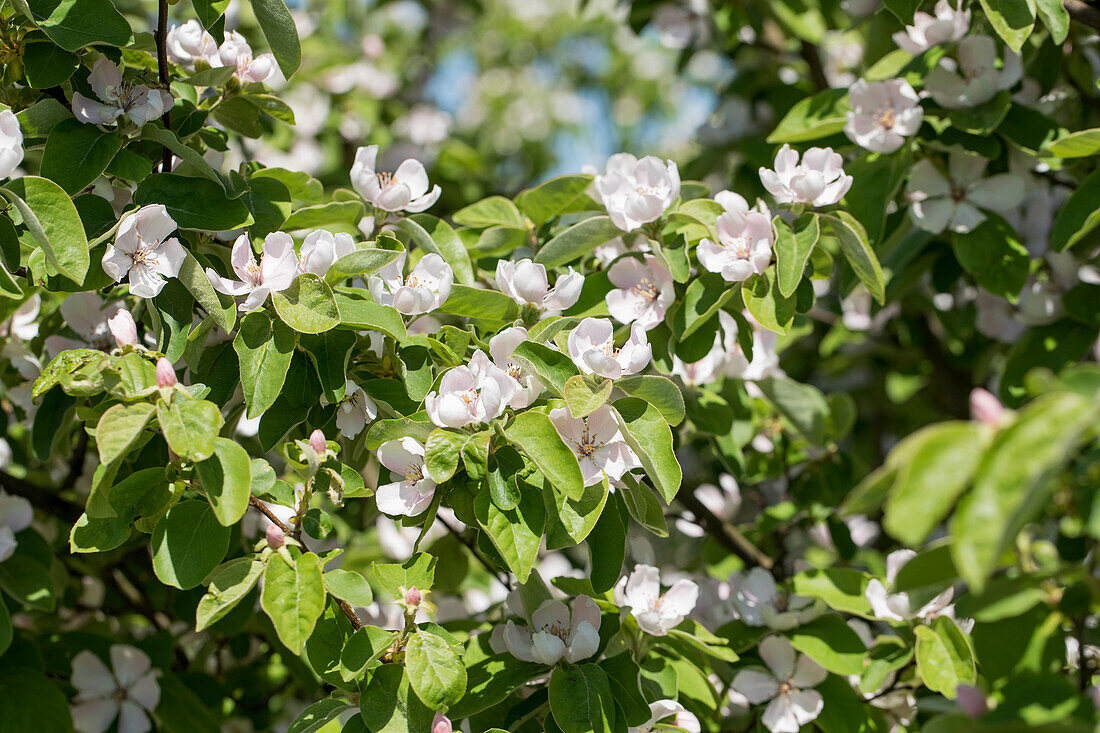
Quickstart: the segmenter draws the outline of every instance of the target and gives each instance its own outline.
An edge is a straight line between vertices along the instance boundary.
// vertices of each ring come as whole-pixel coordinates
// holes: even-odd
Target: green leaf
[[[606,673],[596,664],[556,666],[551,674],[549,689],[549,702],[554,721],[564,733],[612,733],[615,719],[614,699]]]
[[[635,661],[630,653],[620,653],[602,660],[599,664],[607,676],[615,700],[619,709],[624,715],[626,724],[630,726],[641,726],[650,719],[651,710],[641,690],[641,669]]]
[[[670,324],[678,342],[682,342],[706,324],[709,324],[719,309],[729,301],[738,291],[737,286],[730,283],[716,273],[703,272],[699,274],[688,287],[678,308],[674,311]],[[706,346],[708,351],[711,345],[707,342]]]
[[[198,151],[182,142],[173,131],[165,129],[160,121],[153,121],[146,124],[141,131],[141,138],[158,143],[180,157],[187,164],[207,178],[222,187],[226,194],[231,194],[230,186],[226,178],[213,168]],[[210,69],[211,73],[222,69]],[[233,67],[226,67],[231,71]]]
[[[952,245],[956,258],[961,266],[973,276],[978,285],[990,292],[1014,302],[1027,281],[1030,270],[1030,255],[1013,228],[1002,217],[990,212],[979,226],[966,234],[956,233],[952,235]]]
[[[592,587],[596,593],[605,593],[613,588],[621,576],[625,557],[627,530],[627,511],[618,493],[609,495],[604,509],[592,530],[586,538],[589,550],[591,565],[590,576]]]
[[[1095,204],[1100,196],[1100,170],[1096,170],[1089,175],[1076,189],[1059,211],[1055,217],[1050,237],[1050,248],[1056,251],[1065,251],[1082,239],[1100,223],[1100,209]]]
[[[113,463],[126,455],[138,440],[156,409],[151,403],[136,403],[131,405],[121,404],[112,405],[102,416],[97,424],[96,441],[100,462],[105,465]]]
[[[120,47],[126,46],[132,41],[132,33],[129,24],[109,0],[27,0],[19,5],[30,11],[30,17],[49,38],[67,51],[74,51],[96,43]]]
[[[492,196],[467,206],[454,213],[452,217],[457,224],[470,227],[483,228],[499,225],[521,229],[525,228],[524,217],[512,201],[502,196]]]
[[[668,424],[657,408],[641,399],[630,396],[613,401],[614,411],[625,440],[638,457],[644,469],[666,502],[671,502],[681,485],[682,473],[674,452],[672,432]]]
[[[576,455],[565,443],[548,417],[543,413],[528,411],[518,415],[504,431],[508,439],[519,447],[529,457],[551,484],[568,497],[579,499],[584,492],[584,483]]]
[[[961,575],[975,592],[981,593],[986,580],[997,566],[1003,551],[1011,545],[1019,529],[1045,506],[1051,490],[1048,473],[1062,464],[1086,427],[1095,424],[1098,412],[1094,402],[1076,394],[1056,392],[1041,396],[1021,411],[1016,422],[999,432],[977,466],[973,489],[960,502],[949,529],[953,537],[952,556]]]
[[[841,675],[857,675],[861,673],[867,649],[859,635],[838,616],[832,615],[825,615],[807,624],[803,624],[790,632],[790,640],[793,647],[804,653],[828,671]]]
[[[353,293],[344,288],[335,292],[336,301],[342,326],[356,330],[375,330],[392,337],[400,342],[406,340],[406,330],[400,313],[390,306],[382,306],[373,301],[366,293]]]
[[[355,606],[362,607],[370,605],[373,599],[373,593],[367,580],[359,573],[354,571],[341,569],[335,569],[324,573],[323,577],[326,590],[334,596]]]
[[[843,200],[844,209],[863,225],[872,247],[881,242],[889,207],[909,175],[912,164],[912,154],[909,147],[905,147],[892,154],[865,153],[845,165],[845,172],[853,177],[853,184]]]
[[[781,219],[777,217],[774,222],[776,237],[775,249],[777,279],[780,293],[785,297],[791,297],[801,281],[804,269],[812,250],[820,237],[820,224],[817,216],[812,214],[796,220],[794,231]]]
[[[338,326],[341,322],[340,313],[331,287],[320,277],[310,272],[298,276],[287,290],[271,294],[276,312],[285,323],[298,332],[308,334],[322,333]]]
[[[210,505],[201,500],[185,500],[173,506],[157,524],[150,542],[153,553],[153,568],[158,579],[167,585],[186,590],[199,585],[222,560],[228,549],[231,529],[220,524]]]
[[[526,216],[537,226],[565,213],[571,213],[584,210],[589,202],[586,192],[593,179],[592,175],[564,175],[547,180],[535,187],[521,192],[516,198],[516,203]]]
[[[428,214],[418,214],[398,220],[395,226],[397,230],[406,234],[418,248],[438,254],[452,267],[456,283],[471,285],[475,282],[473,268],[467,250],[455,231],[444,221]]]
[[[392,599],[403,599],[405,590],[414,586],[422,590],[430,589],[434,583],[436,558],[430,554],[421,552],[415,554],[403,563],[372,563],[371,571],[376,581],[376,585],[382,588]]]
[[[6,731],[13,733],[31,733],[48,731],[52,733],[71,733],[73,729],[72,717],[66,695],[41,672],[30,667],[31,661],[28,657],[34,652],[25,652],[22,660],[28,664],[15,665],[15,659],[7,663],[11,666],[0,674],[0,720],[4,721]]]
[[[360,698],[360,715],[368,730],[374,733],[429,733],[435,712],[424,705],[412,691],[409,678],[403,665],[389,662],[376,669],[363,689]]]
[[[794,576],[791,581],[793,592],[798,595],[820,599],[830,608],[868,618],[872,617],[871,608],[866,596],[866,588],[870,579],[865,573],[845,568],[825,568],[808,570]]]
[[[50,131],[42,158],[41,174],[59,184],[70,195],[75,194],[90,184],[103,172],[122,146],[124,140],[114,131],[106,132],[93,125],[86,125],[73,118],[59,123]]]
[[[785,334],[789,332],[794,318],[796,301],[795,297],[784,298],[780,293],[776,281],[776,272],[774,267],[769,267],[764,274],[753,276],[743,284],[741,292],[747,309],[761,326],[776,333]]]
[[[176,393],[170,404],[163,401],[157,402],[157,414],[162,432],[171,449],[177,454],[193,462],[203,461],[213,455],[215,448],[215,441],[223,424],[223,418],[217,406],[209,401],[191,399]]]
[[[361,248],[342,256],[331,265],[325,276],[325,281],[331,285],[337,285],[350,278],[372,273],[393,261],[402,253],[398,250],[391,250],[375,248]]]
[[[252,0],[252,9],[274,56],[285,78],[289,79],[298,68],[301,61],[301,48],[295,23],[283,0]]]
[[[406,647],[406,670],[412,689],[424,705],[432,710],[445,711],[460,700],[465,693],[467,682],[466,669],[457,651],[442,637],[420,629],[410,637]]]
[[[572,417],[577,418],[585,417],[606,404],[613,386],[612,380],[586,375],[574,375],[565,382],[563,395]]]
[[[210,576],[207,593],[200,599],[196,612],[196,631],[201,632],[223,618],[253,589],[264,570],[265,564],[255,556],[247,556],[230,560],[217,567]]]
[[[273,556],[268,563],[264,575],[264,585],[261,597],[261,606],[271,619],[280,640],[289,650],[300,655],[306,641],[312,633],[325,607],[325,591],[320,558],[312,553],[304,553],[291,565],[281,556]]]
[[[959,684],[975,685],[976,681],[975,660],[969,639],[950,617],[938,616],[929,626],[921,625],[916,627],[916,656],[918,673],[928,688],[954,700]]]
[[[354,226],[363,215],[363,205],[357,201],[334,201],[323,204],[303,207],[293,212],[284,222],[282,228],[286,230],[310,229],[343,224]]]
[[[625,474],[622,480],[623,486],[619,490],[630,515],[644,528],[660,537],[668,537],[668,531],[662,507],[652,490],[647,486],[636,481],[629,474]]]
[[[223,188],[212,180],[169,173],[155,173],[143,180],[134,192],[134,203],[141,206],[157,203],[163,204],[179,228],[213,232],[220,232],[252,225],[255,221],[242,199],[228,199]]]
[[[48,40],[37,42],[29,42],[23,48],[22,60],[28,86],[35,89],[48,89],[62,84],[69,79],[79,66],[79,60],[76,55],[68,52]]]
[[[907,437],[903,449],[904,461],[891,461],[898,471],[887,501],[883,527],[893,536],[909,546],[919,546],[950,511],[955,501],[969,483],[982,457],[987,441],[987,432],[975,423],[956,421],[929,426]]]
[[[462,449],[468,438],[467,434],[441,428],[437,428],[431,431],[425,444],[425,466],[429,475],[437,484],[442,483],[450,479],[457,469]]]
[[[233,348],[238,357],[241,381],[249,419],[258,417],[271,406],[282,391],[297,340],[294,332],[281,321],[272,321],[264,311],[254,311],[244,315],[240,323],[240,328],[233,342]]]
[[[534,258],[534,262],[545,265],[548,269],[562,266],[590,252],[600,245],[622,234],[607,216],[596,216],[582,221],[561,232],[541,247]]]
[[[821,391],[811,385],[799,383],[784,377],[768,377],[756,382],[769,401],[773,403],[793,427],[814,445],[823,445],[826,440],[827,420],[830,414],[829,405]]]
[[[314,335],[304,334],[298,339],[316,371],[322,388],[324,398],[331,404],[338,404],[346,395],[348,367],[357,339],[356,334],[343,330],[333,330]]]
[[[546,525],[546,544],[548,549],[559,549],[576,545],[585,540],[601,516],[609,494],[609,487],[606,479],[586,487],[579,499],[574,499],[554,490],[548,483],[543,485],[543,499],[548,513]]]
[[[17,552],[0,564],[0,588],[15,600],[31,609],[53,613],[58,604],[50,569],[47,565],[30,556]]]
[[[847,120],[847,113],[850,109],[847,88],[827,90],[803,99],[794,105],[777,125],[767,139],[767,143],[795,143],[815,140],[841,132]]]
[[[45,138],[53,127],[61,121],[72,117],[71,110],[54,99],[46,97],[40,100],[29,107],[19,112],[16,116],[25,138]]]
[[[878,259],[870,245],[866,232],[861,224],[845,211],[837,211],[828,215],[820,215],[828,223],[830,230],[839,240],[842,252],[861,282],[880,304],[885,302],[885,281]]]
[[[920,7],[921,0],[884,0],[884,6],[900,20],[904,25],[912,25],[915,11]]]
[[[530,680],[545,673],[547,667],[531,662],[522,662],[506,652],[485,658],[469,666],[467,670],[468,679],[466,693],[462,699],[449,710],[449,715],[454,719],[466,718],[495,705]],[[471,647],[477,643],[476,638],[470,641]],[[466,655],[468,660],[471,652],[467,651]]]
[[[475,497],[473,507],[478,522],[520,583],[526,583],[538,554],[546,519],[542,498],[537,491],[520,491],[520,500],[514,508],[502,510],[490,499],[489,492],[482,491]]]
[[[1025,42],[1033,30],[1036,18],[1036,0],[981,0],[981,5],[992,27],[1005,42],[1012,51],[1019,53],[1022,49]]]
[[[1092,128],[1084,130],[1076,131],[1059,137],[1044,145],[1040,153],[1045,157],[1052,157],[1062,159],[1072,159],[1092,156],[1100,152],[1100,128]],[[1040,0],[1044,3],[1049,0]]]
[[[47,179],[33,176],[24,176],[6,184],[5,188],[0,188],[0,194],[12,202],[21,215],[28,230],[45,254],[47,262],[54,270],[78,284],[82,284],[90,266],[90,257],[83,225],[73,202],[60,186]]]
[[[357,678],[366,670],[380,665],[380,659],[391,646],[399,637],[398,633],[385,631],[379,628],[371,626],[365,626],[353,633],[347,640],[341,653],[339,664],[341,678],[347,682]]]
[[[330,727],[326,724],[336,720],[344,711],[353,710],[353,706],[341,700],[333,698],[328,698],[312,703],[299,713],[287,729],[287,733],[316,733]]]
[[[13,629],[10,612],[2,599],[0,599],[0,657],[6,652],[10,645],[13,638]]]
[[[512,298],[505,294],[497,291],[476,288],[455,283],[448,298],[439,308],[439,312],[465,317],[499,321],[512,321],[519,315],[519,306]]]
[[[615,381],[615,386],[628,395],[643,399],[658,409],[667,422],[673,426],[679,425],[685,417],[685,405],[682,393],[675,383],[666,377],[655,375],[639,375],[619,379]]]
[[[532,341],[524,341],[517,346],[512,355],[512,360],[520,364],[525,369],[537,375],[542,382],[560,396],[564,396],[565,384],[569,378],[579,374],[577,367],[567,355],[544,344]]]
[[[243,516],[248,509],[251,486],[251,468],[248,454],[245,449],[232,440],[219,437],[214,441],[214,452],[211,457],[196,464],[195,468],[200,482],[213,508],[215,515],[224,526],[234,526]]]
[[[220,296],[212,287],[200,263],[191,252],[187,252],[177,277],[218,326],[228,333],[232,332],[236,319],[236,307],[228,296]],[[230,304],[223,306],[222,297]]]

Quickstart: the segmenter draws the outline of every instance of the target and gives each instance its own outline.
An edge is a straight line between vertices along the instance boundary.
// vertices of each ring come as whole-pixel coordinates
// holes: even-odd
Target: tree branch
[[[158,64],[158,76],[161,84],[165,91],[169,91],[170,83],[168,69],[167,46],[167,38],[168,0],[159,0],[158,17],[158,25],[155,36]],[[168,147],[164,147],[161,168],[161,172],[169,172],[171,166],[172,152]],[[172,131],[171,114],[171,106],[164,115],[164,123],[167,130]]]
[[[497,574],[497,571],[480,552],[477,548],[475,543],[471,541],[441,517],[437,515],[436,519],[441,522],[452,535],[469,550],[474,557],[485,567],[494,578],[504,586],[506,590],[511,591],[511,586]]]
[[[683,491],[677,495],[676,500],[692,513],[705,529],[717,542],[740,558],[750,567],[759,566],[771,571],[775,562],[749,541],[744,535],[717,516],[699,500],[694,495],[693,491]]]
[[[1070,17],[1075,20],[1096,29],[1100,30],[1100,9],[1083,0],[1064,0],[1063,5]]]
[[[83,508],[74,503],[62,498],[48,489],[39,486],[23,479],[18,478],[0,470],[0,487],[8,493],[28,499],[33,505],[60,517],[71,523],[75,523],[83,513]]]

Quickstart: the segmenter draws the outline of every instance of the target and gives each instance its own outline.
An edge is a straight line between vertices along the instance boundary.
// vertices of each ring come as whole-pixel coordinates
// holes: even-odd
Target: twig
[[[508,590],[512,590],[510,584],[497,575],[497,571],[481,553],[477,548],[475,543],[465,536],[452,526],[442,517],[437,515],[437,520],[441,522],[450,533],[463,544],[480,563],[488,570],[490,574]]]
[[[820,92],[829,88],[829,84],[827,79],[817,46],[802,40],[800,48],[800,54],[809,66],[810,76],[812,81]]]
[[[1100,30],[1100,9],[1082,0],[1064,0],[1063,5],[1070,17],[1075,20],[1096,29]]]
[[[159,81],[164,89],[168,91],[170,86],[168,70],[167,45],[167,38],[168,0],[159,0],[158,19],[158,26],[155,36],[157,52]],[[166,145],[163,150],[161,172],[169,172],[171,166],[172,152]],[[164,115],[164,125],[168,131],[172,131],[171,112],[171,106]]]
[[[717,516],[689,491],[684,491],[677,495],[676,500],[692,513],[713,538],[744,561],[749,567],[758,566],[771,571],[775,562],[749,541],[744,535]]]

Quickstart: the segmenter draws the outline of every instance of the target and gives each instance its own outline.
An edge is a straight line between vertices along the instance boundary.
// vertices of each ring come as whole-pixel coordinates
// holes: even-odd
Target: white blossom
[[[486,423],[503,413],[514,394],[517,382],[489,359],[485,352],[479,350],[471,358],[469,364],[452,368],[441,378],[438,394],[432,391],[424,398],[424,406],[432,422],[439,427],[458,428],[471,424]]]
[[[861,79],[849,88],[849,97],[852,109],[848,113],[844,131],[851,140],[865,149],[880,153],[892,153],[901,148],[907,138],[917,133],[923,120],[923,112],[918,94],[905,79],[898,78],[879,82],[868,82]]]
[[[615,601],[618,606],[629,606],[632,614],[642,631],[655,636],[663,636],[682,622],[695,607],[699,591],[697,584],[687,579],[677,580],[665,593],[661,594],[660,573],[657,567],[646,565],[636,565],[629,577],[621,579],[615,589]]]
[[[1002,66],[997,68],[997,50],[995,40],[988,36],[970,36],[959,43],[956,54],[957,60],[945,58],[925,77],[924,88],[936,103],[947,109],[966,109],[990,101],[999,92],[1015,85],[1022,76],[1022,62],[1018,54],[1007,50]]]
[[[501,369],[511,379],[515,382],[513,394],[507,405],[515,409],[521,409],[530,405],[542,392],[544,387],[540,380],[510,358],[518,345],[527,339],[528,331],[521,326],[514,326],[503,330],[489,340],[489,352],[495,365]]]
[[[586,596],[579,596],[573,600],[571,608],[562,601],[552,599],[544,601],[532,614],[530,626],[520,625],[510,619],[505,626],[494,629],[492,642],[493,650],[499,653],[506,651],[522,661],[533,662],[550,666],[564,659],[572,664],[588,658],[596,653],[600,641],[598,632],[601,621],[599,608],[593,600]]]
[[[663,723],[662,729],[666,726],[671,726],[689,733],[700,733],[701,727],[697,717],[686,709],[682,704],[672,700],[665,699],[652,702],[649,706],[651,714],[650,719],[638,727],[628,727],[628,733],[649,733],[654,730],[658,723]]]
[[[128,277],[131,295],[146,298],[152,298],[159,294],[164,285],[164,279],[176,277],[185,258],[185,252],[178,239],[169,236],[178,226],[161,203],[142,207],[120,221],[114,243],[108,246],[102,259],[103,270],[117,283]]]
[[[606,477],[615,483],[627,472],[642,465],[626,442],[610,408],[604,405],[584,418],[574,418],[566,407],[554,409],[549,414],[549,418],[566,444],[577,456],[585,486],[597,485]]]
[[[746,573],[736,573],[730,581],[732,591],[731,600],[742,622],[753,627],[765,626],[778,631],[790,630],[819,616],[822,608],[812,598],[781,594],[772,575],[762,568],[754,568]]]
[[[584,277],[570,268],[558,276],[554,286],[550,287],[545,266],[534,262],[527,257],[518,261],[499,260],[496,267],[495,280],[498,289],[508,295],[520,305],[533,304],[539,307],[545,316],[559,315],[577,302],[584,282]]]
[[[392,306],[404,315],[416,315],[430,312],[441,306],[450,295],[454,277],[452,268],[437,253],[430,253],[421,258],[406,280],[402,276],[407,253],[402,252],[398,258],[381,268],[368,278],[368,288],[375,301],[382,305]]]
[[[0,179],[10,177],[18,168],[24,158],[23,135],[17,118],[14,113],[9,110],[5,110],[0,113]]]
[[[715,336],[712,348],[701,360],[687,364],[674,353],[671,373],[680,377],[686,386],[699,386],[709,384],[722,376],[740,377],[746,372],[750,363],[743,351],[737,337],[739,329],[737,322],[732,315],[723,310],[719,310],[719,329]]]
[[[824,703],[821,694],[812,688],[825,680],[827,672],[805,654],[797,655],[790,642],[785,637],[771,636],[759,643],[758,651],[767,668],[753,667],[740,670],[734,678],[731,686],[742,694],[754,705],[769,703],[761,719],[762,723],[773,733],[798,733],[802,726],[816,719],[823,709]]]
[[[111,350],[118,344],[109,326],[109,320],[126,307],[122,301],[107,302],[94,292],[71,293],[61,304],[60,311],[65,323],[79,338],[73,339],[57,334],[47,336],[44,343],[46,351],[51,358],[62,351],[79,348],[90,348],[105,351]]]
[[[375,497],[379,511],[392,516],[416,516],[428,508],[434,496],[436,484],[427,473],[424,464],[424,446],[411,437],[404,437],[386,442],[378,448],[377,455],[381,464],[402,479],[378,487]]]
[[[306,235],[301,247],[299,255],[299,273],[313,273],[323,278],[335,262],[343,256],[355,251],[356,248],[352,236],[346,233],[334,233],[323,230],[315,230]]]
[[[642,260],[631,257],[625,257],[615,262],[608,271],[608,278],[615,287],[606,294],[605,299],[610,315],[620,322],[626,324],[636,323],[648,331],[661,324],[669,307],[675,300],[674,282],[670,273],[654,255],[644,255]]]
[[[38,293],[34,293],[19,306],[7,319],[0,323],[0,337],[12,337],[24,341],[28,341],[36,337],[39,332],[38,322],[41,305],[41,298]]]
[[[242,82],[251,83],[261,83],[270,79],[276,74],[277,68],[276,60],[271,53],[267,53],[254,56],[252,48],[243,35],[236,31],[227,31],[223,43],[219,46],[218,53],[222,66],[232,66],[236,68],[235,74]]]
[[[597,198],[603,204],[615,226],[628,233],[661,217],[680,195],[680,177],[675,163],[650,156],[639,159],[627,153],[617,153],[608,159],[606,173],[595,175],[593,186]]]
[[[137,343],[137,333],[136,324],[130,312],[124,308],[120,308],[108,321],[108,327],[114,337],[118,347],[135,346]]]
[[[111,125],[124,118],[140,127],[149,121],[161,117],[173,104],[173,98],[167,91],[153,88],[146,85],[123,81],[121,69],[105,57],[100,57],[94,64],[88,79],[89,84],[101,102],[91,99],[78,92],[73,92],[72,109],[77,119],[85,124]]]
[[[166,38],[166,48],[169,58],[175,63],[188,69],[194,69],[197,61],[202,61],[212,67],[221,67],[222,63],[219,55],[217,43],[213,36],[206,30],[198,20],[192,19],[180,25],[175,25],[169,29]]]
[[[288,289],[298,274],[298,262],[292,237],[284,232],[272,232],[265,237],[260,262],[255,260],[248,235],[241,234],[234,243],[231,254],[231,267],[240,280],[234,281],[219,275],[211,268],[207,268],[206,275],[215,290],[234,297],[247,295],[246,300],[237,307],[242,312],[253,311],[263,306],[270,294]]]
[[[735,477],[727,473],[721,473],[718,478],[718,485],[708,483],[699,485],[693,492],[695,498],[717,517],[725,521],[732,521],[740,509],[742,501],[739,485]],[[705,529],[698,523],[698,519],[689,511],[684,511],[681,518],[676,519],[676,529],[688,537],[703,537],[706,533]]]
[[[774,170],[760,168],[759,174],[762,184],[775,198],[778,203],[803,203],[818,207],[828,206],[838,203],[850,189],[854,178],[843,172],[843,158],[830,148],[811,147],[801,156],[785,143],[775,158]]]
[[[1026,192],[1023,178],[1013,173],[1003,173],[986,178],[982,177],[988,162],[985,158],[956,148],[949,154],[948,167],[949,178],[941,173],[929,158],[922,159],[912,168],[907,186],[907,195],[911,202],[910,213],[916,226],[938,235],[946,229],[959,233],[969,233],[986,219],[980,208],[1001,211],[1011,209],[1019,204]]]
[[[18,545],[15,535],[30,526],[33,519],[33,508],[28,500],[19,496],[10,495],[0,490],[0,562],[7,560],[14,552]]]
[[[378,415],[378,409],[376,403],[365,392],[360,385],[347,378],[345,388],[345,397],[337,404],[336,419],[336,424],[342,435],[349,438],[353,438],[361,432],[369,421],[373,421]]]
[[[133,646],[115,644],[110,647],[110,668],[95,654],[88,650],[81,651],[72,660],[72,685],[77,691],[72,708],[73,723],[77,733],[103,733],[118,719],[118,733],[145,733],[153,728],[148,715],[157,707],[160,697],[160,689],[148,655]]]
[[[969,28],[971,14],[969,10],[962,7],[963,1],[939,0],[934,8],[935,16],[918,10],[914,15],[913,24],[894,34],[893,38],[899,47],[915,56],[934,46],[959,40],[965,36]]]
[[[949,588],[918,608],[913,608],[909,594],[904,592],[891,592],[899,572],[917,553],[910,550],[899,550],[889,554],[886,559],[887,575],[885,584],[876,578],[870,579],[866,591],[866,596],[876,618],[885,620],[902,621],[913,619],[924,619],[945,613],[953,597],[953,589]]]
[[[721,199],[715,197],[725,210],[717,219],[716,226],[718,237],[717,243],[705,237],[697,244],[696,255],[700,264],[709,271],[721,274],[727,282],[742,282],[752,275],[763,273],[771,261],[774,233],[769,214],[750,209],[744,198],[729,192],[721,192]]]
[[[390,212],[404,211],[410,213],[423,212],[434,204],[441,194],[441,188],[437,185],[429,191],[429,180],[423,164],[414,159],[406,159],[392,174],[387,172],[376,172],[377,145],[358,148],[351,172],[351,180],[356,191],[372,206]]]
[[[645,331],[640,324],[634,323],[631,327],[629,339],[620,349],[614,346],[614,328],[610,320],[589,317],[583,320],[568,336],[567,344],[570,357],[583,373],[614,379],[639,372],[649,363],[652,357],[652,348],[647,340]]]

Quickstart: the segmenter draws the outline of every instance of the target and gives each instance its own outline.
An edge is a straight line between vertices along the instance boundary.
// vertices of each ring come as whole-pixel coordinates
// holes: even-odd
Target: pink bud
[[[285,533],[277,526],[273,524],[267,527],[266,532],[266,537],[268,544],[272,549],[277,550],[285,544]]]
[[[109,328],[115,339],[118,346],[120,347],[137,345],[137,332],[135,322],[130,312],[126,309],[122,308],[112,317],[108,321]]]
[[[971,413],[974,419],[984,424],[996,426],[1000,424],[1004,415],[1004,407],[997,397],[985,389],[975,388],[970,395],[969,401]]]
[[[407,606],[414,607],[419,606],[422,600],[422,595],[418,588],[412,586],[405,592],[405,602]]]
[[[323,432],[319,429],[315,429],[311,434],[309,440],[310,447],[319,454],[323,454],[327,448],[326,440]]]
[[[965,684],[959,684],[956,691],[958,708],[968,717],[972,719],[976,719],[982,717],[989,709],[985,695],[978,688]]]
[[[177,384],[178,380],[174,369],[169,361],[164,357],[160,357],[156,365],[156,378],[158,387],[171,387]]]
[[[453,725],[449,718],[441,712],[437,712],[434,717],[432,726],[431,733],[453,733]]]

